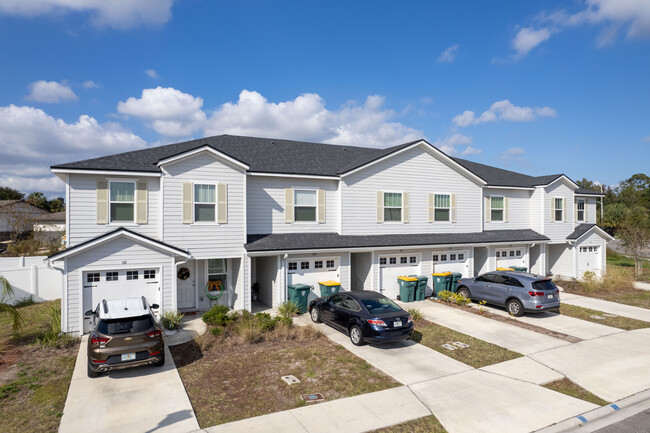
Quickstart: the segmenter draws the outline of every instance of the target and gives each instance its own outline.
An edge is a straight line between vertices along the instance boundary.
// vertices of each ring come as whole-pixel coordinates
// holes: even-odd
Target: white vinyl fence
[[[9,304],[31,295],[37,301],[60,299],[62,295],[63,285],[62,271],[54,268],[48,268],[44,260],[47,256],[35,256],[33,257],[16,257],[0,258],[0,274],[10,282],[14,292],[14,296],[8,300]]]

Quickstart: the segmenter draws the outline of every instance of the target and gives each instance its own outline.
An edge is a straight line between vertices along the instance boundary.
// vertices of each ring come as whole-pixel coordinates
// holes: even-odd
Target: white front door
[[[419,275],[420,271],[420,256],[415,254],[407,255],[403,253],[398,255],[379,256],[380,266],[380,292],[388,298],[395,299],[399,293],[398,276]]]
[[[600,246],[580,246],[578,253],[578,278],[583,278],[585,272],[589,271],[594,273],[598,276],[601,276],[600,261]]]
[[[177,309],[190,309],[195,308],[195,301],[196,297],[195,290],[195,284],[196,278],[194,266],[181,266],[177,272]],[[181,279],[178,274],[182,272],[183,268],[189,270],[189,277],[185,279]]]

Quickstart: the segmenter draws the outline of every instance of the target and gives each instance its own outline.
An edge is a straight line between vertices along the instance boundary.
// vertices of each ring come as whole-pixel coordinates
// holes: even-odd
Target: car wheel
[[[162,367],[165,363],[165,354],[163,351],[161,358],[160,356],[160,359],[157,363],[153,364],[157,367]]]
[[[468,299],[470,299],[470,295],[471,297],[469,290],[465,287],[461,287],[457,289],[457,294],[464,297]]]
[[[91,368],[90,363],[88,363],[87,368],[87,374],[89,378],[94,378],[98,377],[99,373],[95,371]]]
[[[320,317],[320,312],[318,307],[316,306],[315,306],[311,308],[310,314],[311,320],[315,323],[319,323],[321,322]]]
[[[357,325],[353,325],[350,329],[350,339],[352,343],[356,346],[361,346],[365,344],[362,333],[361,328]]]
[[[509,300],[506,306],[508,313],[516,317],[518,317],[522,316],[524,312],[523,310],[523,306],[519,300],[515,299],[510,299],[512,300]]]

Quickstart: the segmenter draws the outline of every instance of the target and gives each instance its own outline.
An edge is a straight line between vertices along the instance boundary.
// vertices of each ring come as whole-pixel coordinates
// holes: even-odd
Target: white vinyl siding
[[[544,231],[540,233],[550,238],[552,242],[565,242],[568,235],[573,232],[575,226],[573,221],[574,209],[574,197],[573,192],[569,186],[562,181],[558,181],[545,188],[544,211]],[[563,219],[559,221],[554,221],[555,199],[559,198],[563,199]]]
[[[552,244],[546,246],[547,256],[547,268],[549,272],[553,274],[553,276],[560,276],[570,278],[574,277],[574,247],[566,244]]]
[[[485,230],[520,229],[526,229],[531,228],[531,213],[535,208],[531,206],[533,200],[532,191],[507,189],[495,189],[491,188],[484,191],[484,197],[489,206],[490,199],[498,196],[503,198],[503,202],[504,208],[503,212],[504,220],[507,224],[498,221],[494,224],[490,221],[486,221]],[[537,219],[541,218],[538,213]]]
[[[429,196],[433,184],[437,190],[455,194],[457,209],[481,209],[482,188],[463,175],[420,147],[415,147],[343,178],[342,183],[342,235],[366,234],[409,233],[476,232],[481,231],[482,217],[478,212],[459,212],[456,224],[445,224],[437,225],[429,223]],[[409,224],[378,224],[378,191],[399,192],[400,190],[409,192]]]
[[[97,190],[98,180],[106,180],[105,176],[81,174],[69,174],[69,194],[67,206],[69,207],[69,232],[67,236],[70,242],[70,247],[113,230],[117,227],[124,224],[131,230],[150,237],[157,237],[159,216],[159,208],[158,204],[159,196],[159,179],[154,177],[138,179],[138,183],[146,183],[147,189],[147,211],[148,215],[146,223],[134,224],[132,221],[129,225],[124,223],[102,224],[97,224]],[[111,180],[119,180],[120,176],[111,176]],[[133,176],[124,179],[133,180]]]

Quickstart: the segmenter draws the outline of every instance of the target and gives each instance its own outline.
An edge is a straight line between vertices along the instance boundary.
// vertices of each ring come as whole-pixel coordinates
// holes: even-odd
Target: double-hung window
[[[396,193],[384,192],[384,221],[389,222],[402,222],[402,193]]]
[[[434,221],[450,221],[451,207],[451,196],[448,194],[434,194]]]
[[[135,222],[135,182],[127,181],[111,181],[109,186],[110,190],[110,222]]]
[[[215,213],[216,203],[216,186],[213,184],[194,184],[194,222],[215,222],[216,212]]]
[[[576,204],[576,217],[577,221],[585,221],[585,200],[583,199],[577,199]]]
[[[315,222],[317,213],[317,190],[294,190],[294,220],[297,222]]]
[[[564,202],[563,198],[554,198],[553,202],[554,204],[554,210],[553,208],[554,216],[554,221],[563,221],[564,219],[563,213],[564,211],[563,206]]]
[[[221,290],[226,289],[227,279],[227,264],[226,259],[208,259],[208,265],[207,270],[208,276],[208,281],[215,282],[219,286]]]
[[[504,217],[505,201],[503,196],[491,196],[490,199],[490,217],[491,221],[504,221]]]

